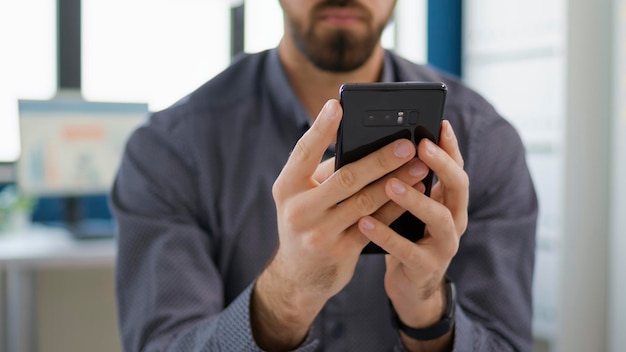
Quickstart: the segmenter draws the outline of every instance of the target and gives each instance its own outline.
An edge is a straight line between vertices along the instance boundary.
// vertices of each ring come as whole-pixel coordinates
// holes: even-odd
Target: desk
[[[35,318],[33,286],[33,273],[37,268],[68,267],[113,266],[115,258],[116,250],[114,239],[75,240],[68,232],[62,229],[39,226],[33,226],[25,229],[8,233],[0,233],[0,275],[5,276],[0,278],[0,328],[0,349],[9,352],[35,351],[37,348],[35,338]]]

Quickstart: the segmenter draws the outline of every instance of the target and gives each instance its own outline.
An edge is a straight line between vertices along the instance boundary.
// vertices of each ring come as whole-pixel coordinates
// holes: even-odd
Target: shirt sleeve
[[[454,347],[454,351],[531,351],[533,342],[532,331],[532,290],[538,205],[534,187],[526,162],[525,150],[519,135],[509,123],[501,119],[493,119],[494,122],[476,130],[469,138],[472,142],[465,157],[470,184],[469,224],[461,240],[459,251],[451,263],[448,274],[455,283],[457,291],[457,302]]]
[[[117,223],[118,255],[116,265],[116,294],[120,334],[124,351],[259,351],[251,332],[249,305],[253,282],[235,299],[227,305],[224,301],[223,280],[212,256],[217,249],[210,231],[198,222],[199,201],[193,165],[174,143],[176,133],[162,132],[149,124],[138,129],[129,140],[110,197],[111,206]],[[297,351],[312,351],[319,342],[308,338]]]

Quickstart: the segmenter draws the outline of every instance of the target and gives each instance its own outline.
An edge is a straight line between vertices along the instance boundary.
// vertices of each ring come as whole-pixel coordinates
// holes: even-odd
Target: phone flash
[[[399,124],[399,125],[403,124],[403,120],[404,112],[398,112],[397,120],[397,124]]]

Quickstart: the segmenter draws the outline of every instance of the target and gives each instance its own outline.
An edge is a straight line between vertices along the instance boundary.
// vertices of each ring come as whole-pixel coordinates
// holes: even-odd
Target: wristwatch
[[[454,283],[447,277],[445,277],[446,301],[446,307],[444,315],[440,321],[431,326],[424,328],[415,328],[408,326],[401,321],[392,305],[391,304],[392,320],[393,326],[403,332],[410,337],[417,340],[431,340],[436,339],[448,333],[454,328],[455,318],[456,294]]]

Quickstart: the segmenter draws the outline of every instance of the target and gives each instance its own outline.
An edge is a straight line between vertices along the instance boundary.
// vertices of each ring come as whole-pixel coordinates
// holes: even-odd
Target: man
[[[277,49],[239,58],[230,68],[169,109],[156,113],[130,138],[111,198],[119,229],[117,288],[121,336],[125,350],[323,351],[502,351],[531,349],[531,289],[537,204],[519,135],[483,99],[453,79],[430,68],[414,65],[381,48],[380,35],[396,4],[391,0],[350,1],[282,0],[286,31]],[[336,96],[342,82],[441,81],[448,85],[448,98],[439,146],[422,140],[417,149],[407,140],[399,140],[334,173],[332,148],[342,112]],[[426,223],[426,238],[412,244],[386,226],[407,209]],[[439,178],[430,198],[424,196],[421,182],[430,167]],[[391,254],[387,255],[360,255],[361,250],[371,240]]]

